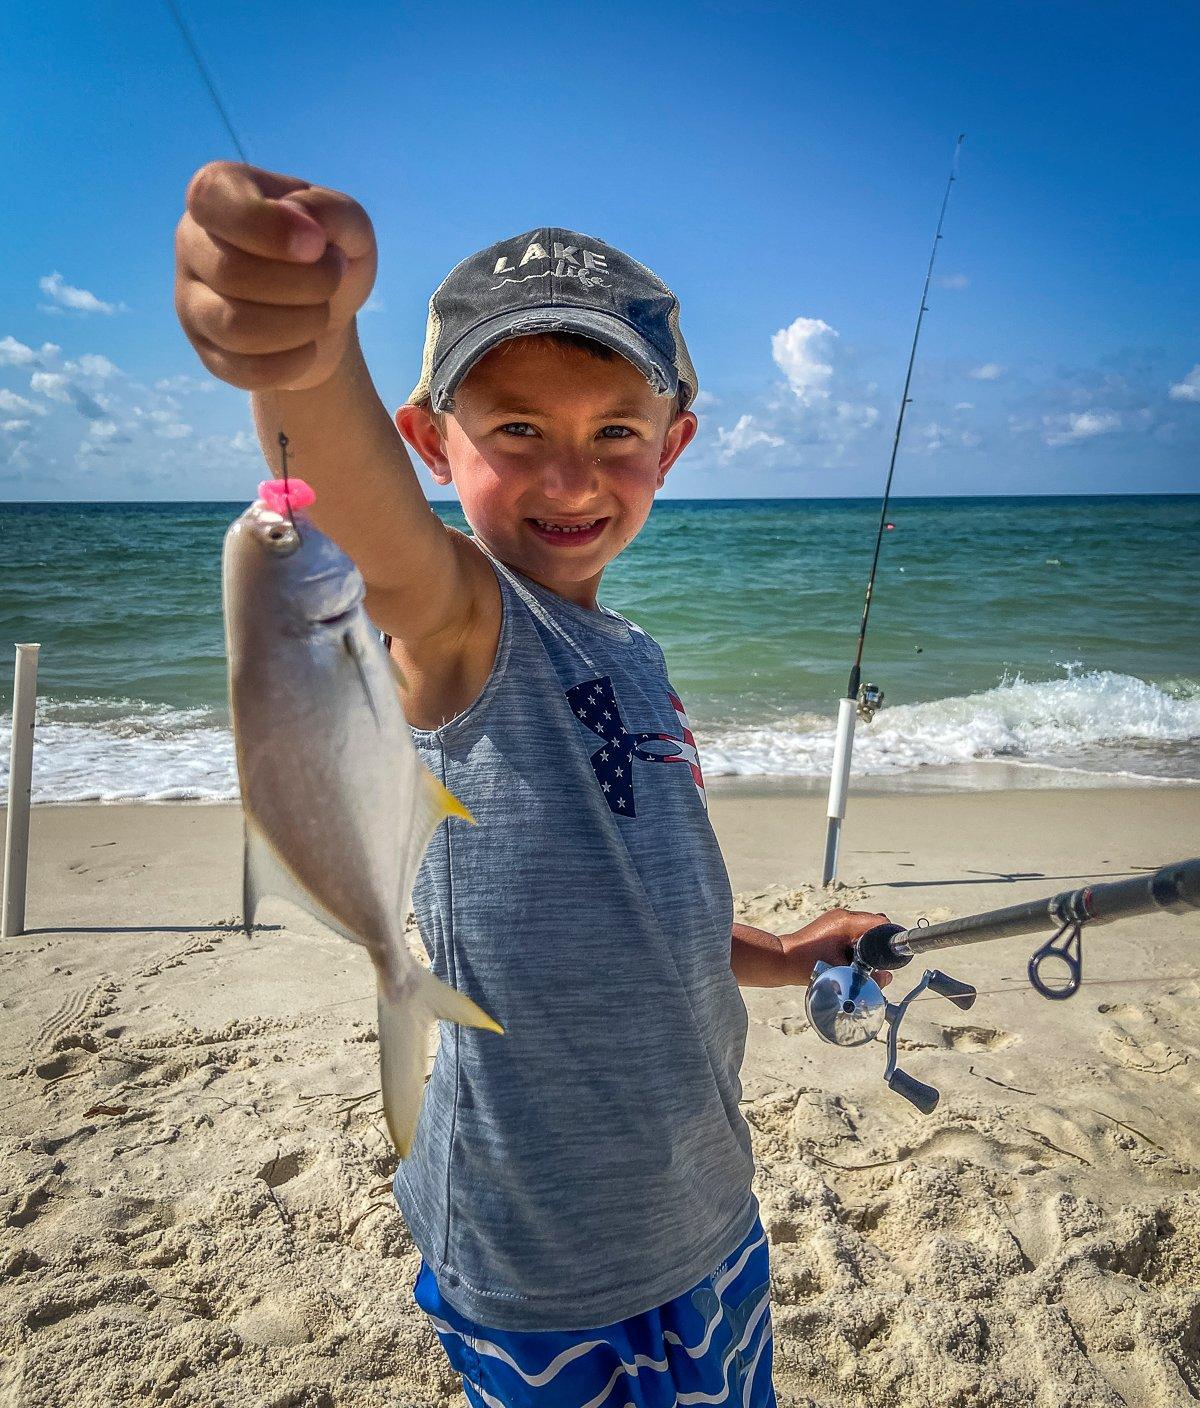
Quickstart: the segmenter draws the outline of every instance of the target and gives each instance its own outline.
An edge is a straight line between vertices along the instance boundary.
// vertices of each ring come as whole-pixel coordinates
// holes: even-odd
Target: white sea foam
[[[238,795],[232,737],[210,709],[181,709],[130,700],[103,699],[67,703],[39,701],[35,735],[33,794],[34,802],[233,801]],[[0,717],[0,785],[6,788],[11,714]]]
[[[921,768],[993,760],[1057,767],[1064,771],[1200,779],[1200,687],[1191,681],[1167,688],[1114,672],[1082,672],[1071,666],[1063,679],[1035,682],[1013,677],[980,694],[884,708],[871,724],[857,725],[852,772],[862,776],[884,776]],[[731,730],[713,735],[703,748],[705,771],[711,775],[756,775],[827,776],[832,765],[834,720],[810,714],[760,727]]]
[[[1200,781],[1200,683],[1188,680],[1161,686],[1127,675],[1068,667],[1063,678],[1037,682],[1012,677],[979,694],[884,708],[871,724],[857,726],[853,771],[860,776],[900,776],[924,768],[990,761],[1054,768],[1064,775],[1098,775]],[[70,703],[39,701],[33,793],[36,802],[229,801],[238,797],[232,738],[220,715],[207,708],[181,709],[130,700],[96,699]],[[829,776],[835,734],[831,715],[802,714],[756,727],[696,729],[706,776]],[[0,715],[0,788],[6,788],[11,717]]]

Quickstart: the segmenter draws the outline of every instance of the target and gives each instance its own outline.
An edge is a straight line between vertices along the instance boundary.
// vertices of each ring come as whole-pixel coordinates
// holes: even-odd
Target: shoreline
[[[1147,777],[1128,773],[1101,772],[998,760],[923,767],[893,774],[851,778],[849,800],[904,796],[919,797],[978,795],[1001,796],[1055,792],[1104,792],[1188,791],[1200,788],[1200,778]],[[705,785],[708,796],[746,799],[780,797],[800,799],[828,796],[828,776],[811,777],[792,774],[747,773],[706,776]],[[242,806],[237,798],[181,797],[123,797],[111,799],[33,800],[31,812],[70,808],[170,807],[235,808]],[[7,808],[0,803],[0,818]]]

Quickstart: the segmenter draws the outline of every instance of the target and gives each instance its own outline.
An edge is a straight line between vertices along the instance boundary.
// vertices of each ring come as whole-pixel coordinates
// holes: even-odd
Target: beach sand
[[[365,954],[281,906],[250,939],[240,933],[240,813],[229,806],[40,807],[34,813],[27,936],[0,943],[0,1198],[0,1406],[93,1408],[132,1401],[257,1408],[460,1404],[456,1381],[410,1293],[418,1258],[389,1194],[393,1157],[380,1120],[372,977]],[[913,1004],[902,1041],[904,1066],[943,1091],[938,1111],[923,1117],[882,1084],[883,1045],[847,1050],[821,1044],[805,1023],[802,989],[751,992],[744,1111],[754,1133],[763,1216],[772,1244],[776,1379],[782,1405],[861,1408],[998,1405],[1174,1407],[1200,1397],[1200,921],[1163,914],[1087,934],[1084,989],[1069,1003],[1048,1003],[1029,991],[1024,969],[1034,943],[1019,938],[939,955],[938,964],[981,990],[970,1013],[934,997]],[[1145,869],[1200,852],[1200,787],[854,796],[847,825],[840,902],[910,922],[967,913]],[[822,798],[745,784],[713,792],[713,814],[745,919],[782,932],[831,902],[813,887],[824,831]]]

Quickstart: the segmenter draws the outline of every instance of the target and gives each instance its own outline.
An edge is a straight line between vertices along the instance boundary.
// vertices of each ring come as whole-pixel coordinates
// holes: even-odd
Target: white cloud
[[[154,389],[159,392],[167,393],[172,392],[183,394],[195,392],[206,393],[213,391],[217,383],[214,379],[197,377],[187,374],[179,374],[171,377],[160,379],[154,383]]]
[[[52,400],[64,403],[69,403],[68,386],[68,378],[61,373],[35,372],[31,378],[31,388]]]
[[[950,290],[961,290],[969,287],[969,278],[961,272],[938,277],[934,281],[939,287]]]
[[[723,427],[718,428],[718,457],[726,462],[756,446],[764,446],[774,448],[782,447],[785,442],[782,438],[755,426],[754,416],[744,413],[730,431]]]
[[[0,430],[11,434],[21,432],[29,429],[32,423],[28,420],[15,419],[1,422],[0,423]]]
[[[828,397],[833,368],[830,358],[838,333],[822,319],[798,317],[787,327],[776,332],[771,339],[772,354],[776,363],[787,378],[789,386],[799,400],[805,404]]]
[[[772,357],[783,378],[766,387],[755,397],[748,412],[717,429],[713,453],[720,464],[741,456],[754,469],[780,468],[807,471],[843,463],[850,446],[877,426],[881,414],[871,399],[878,388],[860,383],[851,369],[854,354],[843,351],[837,330],[821,318],[799,316],[771,336]]]
[[[81,415],[90,420],[104,419],[107,406],[103,397],[94,396],[64,373],[35,372],[30,379],[31,388],[53,401],[65,404],[72,404]]]
[[[99,354],[85,353],[79,357],[77,362],[67,364],[66,370],[71,371],[77,370],[84,375],[101,380],[106,380],[119,374],[119,369],[109,359]]]
[[[257,436],[245,430],[239,430],[230,440],[230,446],[235,452],[240,453],[258,454],[261,450]]]
[[[709,409],[719,404],[719,399],[706,389],[701,389],[697,394],[691,406],[691,410],[698,411]]]
[[[64,309],[74,312],[110,315],[123,310],[125,305],[105,302],[89,291],[66,284],[61,274],[57,271],[39,280],[39,288],[54,301],[53,305],[42,305],[44,311],[58,312]]]
[[[0,388],[0,411],[24,415],[34,414],[44,417],[47,413],[47,408],[9,390]]]
[[[1047,445],[1057,446],[1075,443],[1119,430],[1122,418],[1113,411],[1085,411],[1085,412],[1043,417],[1045,432],[1044,438]]]
[[[954,404],[954,410],[959,411],[964,411],[974,409],[974,403],[963,401]]]
[[[89,428],[89,434],[99,440],[112,440],[120,434],[117,424],[110,420],[95,420]]]
[[[179,439],[193,435],[193,426],[178,422],[172,422],[161,426],[154,432],[158,437],[169,439]]]
[[[834,404],[833,411],[835,423],[847,429],[868,429],[879,420],[879,410],[870,404],[860,402],[839,401]]]
[[[921,443],[918,448],[929,454],[937,453],[947,448],[975,449],[982,443],[982,437],[973,431],[961,430],[933,421],[920,428]]]
[[[48,342],[38,351],[20,342],[10,335],[6,335],[0,342],[0,365],[21,366],[44,366],[53,362],[57,357],[61,350],[57,345]]]
[[[980,381],[992,381],[1000,379],[1004,373],[1005,369],[1002,365],[994,362],[987,362],[969,371],[967,376]]]
[[[1200,402],[1200,362],[1179,382],[1171,385],[1169,395],[1171,399],[1185,401]]]

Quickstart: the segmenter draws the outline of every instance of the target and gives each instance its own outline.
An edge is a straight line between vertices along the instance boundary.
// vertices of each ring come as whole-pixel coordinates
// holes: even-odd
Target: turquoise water
[[[1144,777],[1200,778],[1200,496],[893,500],[873,607],[864,674],[885,688],[888,705],[856,744],[856,770],[877,776],[993,759]],[[222,534],[242,504],[0,504],[0,647],[19,640],[41,641],[38,796],[44,799],[235,795],[225,696],[219,569]],[[638,540],[609,570],[601,600],[637,620],[663,643],[675,686],[689,709],[709,775],[766,773],[816,777],[828,770],[832,717],[851,662],[879,508],[870,500],[662,501]],[[438,505],[446,520],[463,525],[455,506]]]

